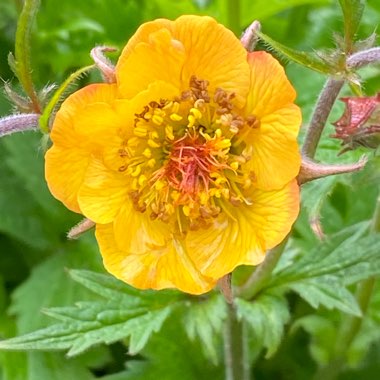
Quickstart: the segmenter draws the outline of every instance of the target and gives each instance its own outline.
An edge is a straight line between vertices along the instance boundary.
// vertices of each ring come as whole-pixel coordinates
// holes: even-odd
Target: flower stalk
[[[34,110],[37,114],[41,112],[41,108],[38,97],[33,84],[30,54],[30,43],[32,26],[40,4],[40,0],[25,0],[23,8],[17,25],[15,49],[15,58],[11,53],[8,57],[10,65],[15,74],[18,78],[25,92],[29,96]]]
[[[234,304],[227,304],[227,319],[225,324],[224,339],[225,372],[225,380],[251,380],[250,367],[250,361],[248,355],[248,348],[247,335],[245,331],[245,327],[243,321],[239,321]]]

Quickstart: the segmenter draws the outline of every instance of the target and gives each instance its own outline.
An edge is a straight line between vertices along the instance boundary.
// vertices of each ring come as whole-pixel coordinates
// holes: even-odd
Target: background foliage
[[[3,138],[0,142],[0,338],[8,338],[39,330],[26,339],[13,341],[14,347],[39,347],[42,351],[0,352],[0,380],[123,379],[223,379],[222,327],[226,316],[225,304],[217,291],[209,297],[191,297],[175,292],[138,292],[105,275],[92,231],[77,241],[67,241],[66,232],[81,219],[68,211],[51,196],[44,181],[41,136],[35,132]],[[365,231],[372,216],[379,185],[380,160],[374,156],[362,173],[328,178],[310,183],[303,188],[303,208],[286,253],[276,269],[276,276],[252,302],[238,300],[238,314],[247,322],[255,379],[310,379],[334,358],[334,343],[345,314],[360,315],[360,309],[352,294],[354,283],[380,271],[380,244],[378,236],[368,236]],[[238,34],[255,19],[259,19],[266,34],[290,47],[305,50],[333,47],[332,32],[342,30],[342,16],[337,2],[326,0],[241,0],[240,16],[232,15],[225,0],[96,0],[81,2],[70,0],[43,0],[33,34],[33,76],[38,89],[49,83],[61,83],[72,71],[91,63],[89,52],[97,43],[121,48],[141,23],[159,17],[174,18],[182,14],[207,14],[215,17]],[[380,370],[380,290],[377,286],[363,327],[345,356],[345,364],[340,379],[376,379]],[[294,64],[288,64],[286,70],[298,93],[297,103],[301,106],[305,123],[309,119],[313,105],[325,79],[323,75]],[[7,54],[14,49],[15,28],[22,1],[2,0],[0,4],[0,77],[8,82],[13,79],[7,64]],[[339,143],[329,138],[333,127],[329,125],[324,134],[317,156],[319,160],[330,163],[356,160],[364,151],[356,151],[338,158]],[[380,2],[369,0],[358,35],[362,39],[373,33],[380,20]],[[380,90],[380,71],[378,66],[363,70],[364,92],[370,96]],[[320,243],[310,227],[309,220],[320,218],[328,242]],[[0,116],[10,112],[10,103],[0,93]],[[330,121],[336,120],[342,112],[342,105],[336,104]],[[96,74],[92,74],[80,84],[100,80]],[[67,350],[68,354],[52,352],[52,348]],[[242,268],[237,278],[244,278],[246,270]],[[57,337],[52,343],[51,334]],[[343,93],[350,94],[349,87]]]

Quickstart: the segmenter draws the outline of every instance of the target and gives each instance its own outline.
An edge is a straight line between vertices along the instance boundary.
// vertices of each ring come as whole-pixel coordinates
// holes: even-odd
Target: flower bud
[[[380,145],[380,92],[376,95],[371,97],[346,97],[340,99],[346,104],[346,108],[341,118],[333,124],[335,127],[336,133],[331,137],[341,139],[343,148],[340,154],[350,150],[353,150],[360,146],[375,149]]]

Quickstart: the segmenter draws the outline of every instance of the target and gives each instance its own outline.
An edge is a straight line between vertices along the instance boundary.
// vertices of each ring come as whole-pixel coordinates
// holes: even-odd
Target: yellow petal
[[[116,86],[103,84],[95,84],[86,87],[69,96],[62,105],[55,118],[51,134],[53,145],[48,151],[45,156],[45,175],[49,188],[53,195],[73,211],[80,212],[80,208],[77,199],[77,195],[85,174],[90,158],[91,153],[94,147],[87,139],[84,139],[79,136],[74,127],[74,123],[88,103],[97,102],[110,103],[115,99],[116,93]]]
[[[296,177],[299,171],[301,162],[301,158],[297,141],[297,135],[301,119],[301,114],[299,108],[292,103],[287,106],[263,117],[260,122],[260,127],[252,130],[246,139],[247,146],[252,149],[251,156],[246,169],[254,172],[256,186],[262,189],[269,190],[277,189],[281,188],[292,179]]]
[[[245,104],[245,99],[247,94],[249,81],[249,68],[246,60],[247,54],[240,41],[233,33],[222,25],[217,23],[213,18],[186,15],[180,17],[174,21],[173,30],[173,36],[183,44],[186,54],[186,59],[182,73],[182,80],[183,86],[188,86],[189,80],[192,75],[196,75],[200,79],[208,80],[210,83],[209,89],[213,93],[216,88],[221,88],[227,92],[235,92],[237,99],[237,103],[241,106]]]
[[[254,115],[258,120],[259,127],[251,128],[245,139],[247,151],[251,157],[246,170],[253,170],[256,182],[255,186],[265,190],[272,190],[281,188],[298,174],[301,162],[297,141],[297,137],[301,123],[301,113],[299,108],[293,103],[296,95],[292,86],[289,82],[281,65],[269,54],[265,52],[256,52],[248,54],[248,61],[251,70],[250,87],[245,110],[245,116]]]
[[[122,206],[128,199],[127,189],[128,181],[126,177],[121,173],[111,170],[98,158],[92,157],[89,165],[87,169],[83,183],[79,190],[78,196],[78,200],[82,213],[91,220],[97,223],[108,223],[114,220],[114,219],[119,212]]]
[[[285,107],[294,102],[296,95],[295,91],[286,76],[283,68],[278,61],[269,54],[261,51],[248,54],[248,61],[250,68],[250,86],[245,111],[246,115],[253,115],[259,118],[272,113],[280,109]]]
[[[70,149],[54,146],[49,149],[45,156],[45,176],[50,192],[68,208],[73,211],[80,213],[81,211],[77,200],[77,196],[79,189],[82,184],[85,173],[90,159],[89,153],[85,150],[74,147]]]
[[[168,241],[166,245],[161,247],[155,247],[148,251],[140,254],[125,252],[118,247],[115,241],[113,224],[96,225],[96,237],[98,241],[103,258],[104,264],[107,270],[116,277],[133,286],[140,289],[153,289],[176,288],[185,292],[193,294],[202,294],[212,289],[215,285],[216,281],[201,275],[194,265],[184,247],[180,242],[174,239]]]
[[[170,240],[171,233],[169,225],[158,220],[152,221],[147,213],[142,213],[134,209],[131,201],[129,200],[123,204],[123,205],[114,221],[114,232],[117,245],[125,252],[132,252],[135,254],[139,254],[144,253],[155,247],[160,247],[165,246],[167,241]]]
[[[257,265],[264,259],[265,251],[279,244],[289,232],[299,212],[299,191],[297,183],[293,181],[280,190],[272,191],[253,190],[249,198],[253,201],[251,206],[230,207],[229,211],[234,216],[235,220],[227,217],[217,219],[209,229],[190,232],[187,237],[187,246],[195,265],[200,269],[203,275],[218,279],[230,272],[238,265]]]
[[[53,142],[62,146],[66,146],[71,147],[76,140],[76,144],[81,143],[81,139],[74,135],[76,131],[73,131],[73,124],[77,117],[80,115],[84,108],[91,104],[97,103],[112,104],[116,98],[117,90],[116,85],[106,84],[92,84],[77,91],[68,97],[63,103],[56,116],[50,136]]]
[[[194,74],[197,78],[210,81],[209,91],[213,92],[218,86],[228,92],[235,92],[239,107],[244,105],[249,83],[249,68],[246,59],[246,51],[233,33],[209,17],[189,16],[183,16],[172,22],[167,20],[159,20],[144,24],[136,33],[124,49],[119,59],[116,70],[121,93],[125,97],[130,97],[156,80],[163,80],[172,84],[182,91],[188,89],[190,77]]]
[[[164,81],[180,89],[180,75],[185,59],[184,51],[182,44],[175,42],[172,37],[169,30],[165,29],[160,29],[150,34],[147,41],[139,42],[129,54],[123,52],[116,67],[116,73],[119,92],[123,98],[130,98],[148,87],[152,83],[158,81]]]

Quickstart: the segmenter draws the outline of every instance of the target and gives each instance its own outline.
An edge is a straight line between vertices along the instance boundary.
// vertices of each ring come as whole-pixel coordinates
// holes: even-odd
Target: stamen
[[[246,189],[252,185],[252,174],[244,171],[246,161],[251,153],[245,143],[246,134],[259,126],[259,121],[252,115],[245,119],[235,111],[234,104],[235,95],[218,88],[211,97],[208,91],[208,81],[192,76],[189,85],[189,89],[174,99],[154,101],[149,102],[136,117],[132,137],[122,143],[117,155],[125,159],[125,165],[121,165],[118,170],[131,178],[129,193],[135,209],[140,212],[148,212],[151,219],[175,224],[179,234],[185,234],[190,229],[207,228],[221,212],[232,218],[231,207],[237,207],[249,202],[244,195]]]

